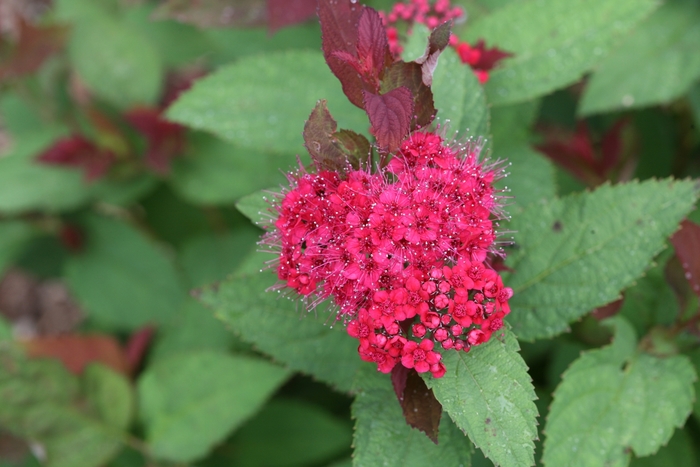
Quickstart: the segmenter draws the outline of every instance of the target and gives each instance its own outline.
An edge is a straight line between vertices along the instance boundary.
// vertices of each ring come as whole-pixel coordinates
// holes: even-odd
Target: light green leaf
[[[36,441],[45,449],[47,460],[44,464],[49,467],[98,467],[109,461],[122,446],[125,434],[87,408],[78,379],[72,375],[57,360],[27,360],[17,354],[15,349],[3,347],[0,352],[0,425],[18,436]]]
[[[93,14],[89,21],[78,21],[73,30],[67,47],[71,61],[77,72],[90,90],[111,103],[122,108],[133,105],[154,103],[159,96],[164,72],[160,57],[154,46],[136,30],[108,14]]]
[[[236,204],[236,208],[256,225],[262,228],[269,224],[272,214],[270,200],[274,199],[274,193],[279,192],[279,189],[271,189],[262,190],[242,197]]]
[[[355,382],[356,398],[352,407],[352,414],[356,421],[354,439],[354,466],[417,467],[429,465],[458,466],[469,466],[472,448],[469,442],[444,412],[440,424],[438,438],[439,442],[437,446],[422,432],[409,426],[406,422],[392,385],[389,375],[379,373],[373,365],[364,363]]]
[[[700,40],[700,5],[694,0],[676,0],[667,2],[636,28],[617,49],[605,58],[588,83],[580,105],[579,114],[586,115],[625,108],[640,107],[669,101],[683,95],[700,76],[700,55],[697,51]]]
[[[191,135],[187,152],[184,156],[173,161],[173,173],[170,181],[174,189],[186,199],[197,204],[220,204],[234,202],[242,196],[265,187],[286,182],[282,170],[287,170],[296,164],[294,157],[282,157],[278,154],[268,153],[242,148],[221,140],[205,133],[195,133]]]
[[[289,376],[286,370],[260,359],[208,352],[199,352],[171,357],[148,368],[137,383],[140,402],[140,414],[146,427],[146,438],[152,453],[155,457],[182,462],[187,462],[203,457],[215,443],[219,442],[260,408],[265,401],[282,383]]]
[[[368,125],[367,117],[361,110],[353,106],[342,93],[339,82],[330,72],[320,52],[297,50],[247,57],[220,69],[211,75],[196,82],[191,90],[183,94],[167,111],[168,118],[195,128],[211,132],[242,147],[252,148],[264,152],[275,152],[292,155],[304,152],[302,132],[305,123],[318,99],[327,99],[331,113],[338,122],[339,127],[363,131]]]
[[[6,268],[10,266],[12,261],[19,255],[26,244],[35,234],[35,230],[25,222],[10,220],[8,221],[0,221],[0,276],[1,278]]]
[[[627,466],[631,450],[638,456],[649,456],[669,441],[675,428],[682,426],[691,410],[694,397],[693,383],[696,379],[695,370],[687,357],[679,355],[661,358],[638,352],[633,328],[622,318],[614,319],[617,330],[614,342],[610,346],[584,353],[565,373],[562,382],[556,390],[545,429],[546,436],[543,461],[546,466],[595,467],[603,465]]]
[[[470,67],[462,63],[457,54],[452,48],[448,47],[442,53],[439,58],[437,67],[434,72],[432,88],[435,107],[438,111],[437,117],[443,123],[449,120],[449,132],[459,131],[458,137],[489,138],[489,113],[483,89]]]
[[[265,290],[277,283],[276,275],[270,272],[256,272],[249,274],[237,274],[217,287],[204,289],[200,298],[206,305],[214,309],[218,317],[243,339],[254,344],[257,348],[293,370],[304,372],[331,384],[343,391],[349,391],[355,373],[361,362],[357,352],[357,341],[348,336],[343,325],[334,322],[336,316],[325,311],[323,306],[312,312],[306,312],[300,298],[292,296],[290,300],[284,299],[277,293]]]
[[[423,56],[426,50],[431,32],[424,24],[415,23],[411,28],[411,29],[401,55],[402,60],[406,62],[411,62]]]
[[[37,163],[35,159],[60,133],[53,131],[43,131],[26,135],[15,141],[9,153],[0,158],[0,213],[6,213],[11,214],[34,209],[54,212],[76,208],[88,200],[90,194],[87,185],[83,182],[81,172],[72,168],[58,168]]]
[[[583,193],[532,205],[513,218],[508,227],[515,232],[516,249],[508,259],[507,265],[515,271],[503,279],[515,292],[510,302],[513,312],[507,317],[519,339],[529,340],[556,335],[566,330],[569,323],[595,308],[617,299],[620,291],[628,286],[647,269],[651,260],[664,246],[664,240],[678,228],[679,223],[692,208],[697,195],[694,182],[668,179],[601,187],[591,193]]]
[[[537,202],[553,200],[556,196],[555,169],[553,164],[545,157],[532,149],[527,143],[519,146],[505,146],[494,155],[508,164],[505,170],[508,176],[498,181],[496,187],[507,190],[504,196],[513,198],[512,203],[510,199],[505,199],[506,210],[513,214],[520,210]],[[511,226],[507,223],[501,225],[511,231]]]
[[[86,367],[82,375],[85,395],[101,419],[110,426],[120,430],[127,430],[132,419],[135,403],[133,389],[128,380],[122,375],[100,364],[91,364]]]
[[[537,436],[537,410],[534,401],[536,397],[527,366],[519,353],[519,346],[515,337],[508,329],[494,335],[488,343],[472,348],[469,353],[453,351],[447,351],[442,355],[447,371],[444,377],[437,379],[427,379],[427,383],[452,419],[484,453],[488,458],[501,467],[534,465],[534,440]]]
[[[91,316],[104,325],[122,329],[132,329],[147,323],[166,323],[179,309],[185,296],[186,291],[170,259],[142,234],[126,224],[109,218],[89,217],[85,223],[87,246],[79,255],[70,256],[66,265],[66,278],[74,294]]]
[[[293,399],[273,399],[252,419],[237,432],[230,445],[232,456],[229,463],[238,467],[261,467],[265,466],[290,467],[316,465],[349,449],[352,441],[352,428],[348,421],[338,419],[316,405]]]
[[[597,64],[615,44],[617,40],[657,7],[658,3],[653,0],[572,0],[564,2],[557,0],[526,0],[511,3],[474,22],[466,29],[464,39],[472,43],[479,39],[484,39],[488,47],[495,47],[514,54],[490,73],[490,78],[486,85],[488,99],[494,106],[524,101],[543,95],[577,81],[587,71]]]

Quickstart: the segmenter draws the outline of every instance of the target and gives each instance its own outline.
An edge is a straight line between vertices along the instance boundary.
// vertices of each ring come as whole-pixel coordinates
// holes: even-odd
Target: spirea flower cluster
[[[415,132],[405,141],[384,170],[374,174],[366,170],[351,170],[344,174],[325,170],[314,173],[303,172],[290,176],[291,187],[275,205],[279,213],[273,229],[266,233],[264,242],[279,247],[278,276],[285,286],[306,297],[311,308],[326,299],[332,299],[338,310],[337,319],[347,323],[347,334],[359,340],[358,353],[363,360],[376,363],[380,371],[388,373],[398,364],[441,378],[446,371],[436,347],[465,351],[488,340],[503,324],[512,290],[504,286],[500,276],[487,263],[487,254],[495,249],[494,219],[499,217],[499,203],[492,184],[501,171],[479,161],[479,146],[474,144],[446,145],[441,136],[432,132]]]

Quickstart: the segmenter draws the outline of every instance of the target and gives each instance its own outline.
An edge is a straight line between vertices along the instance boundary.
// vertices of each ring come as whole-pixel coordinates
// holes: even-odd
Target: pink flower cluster
[[[478,160],[480,148],[474,144],[448,146],[437,133],[417,132],[409,136],[383,171],[373,174],[365,170],[352,170],[342,176],[335,172],[302,173],[290,177],[292,187],[275,206],[280,212],[273,229],[266,233],[265,242],[280,247],[278,276],[285,286],[308,298],[310,308],[331,296],[338,309],[338,319],[345,321],[349,335],[359,340],[359,355],[364,360],[376,363],[380,371],[389,373],[396,364],[441,377],[446,371],[434,344],[439,343],[443,349],[467,350],[487,341],[503,324],[512,290],[504,286],[499,274],[487,265],[487,253],[494,250],[496,235],[492,218],[499,216],[499,207],[492,183],[499,173],[495,166],[486,166]]]
[[[464,11],[459,7],[452,7],[449,0],[437,0],[432,6],[428,0],[409,0],[405,3],[398,2],[394,4],[392,9],[389,13],[379,12],[385,25],[391,53],[397,58],[401,55],[403,48],[400,43],[400,38],[398,24],[402,22],[407,23],[409,28],[416,23],[425,25],[431,30],[448,21],[461,19],[465,16]],[[483,40],[479,40],[474,46],[461,40],[453,33],[450,38],[450,44],[455,50],[463,63],[470,65],[478,79],[483,84],[489,80],[489,71],[495,66],[498,61],[511,55],[496,48],[487,49]]]

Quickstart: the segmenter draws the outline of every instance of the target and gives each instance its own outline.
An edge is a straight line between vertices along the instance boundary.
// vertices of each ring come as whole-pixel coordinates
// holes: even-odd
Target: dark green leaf
[[[185,290],[170,259],[155,245],[129,225],[109,218],[89,217],[85,221],[86,248],[79,254],[70,258],[66,265],[66,277],[72,290],[87,312],[95,319],[105,325],[123,329],[132,329],[148,323],[165,323],[179,310],[185,295]]]
[[[495,105],[500,105],[524,101],[543,95],[577,81],[587,71],[597,64],[615,44],[617,40],[657,7],[658,3],[651,0],[621,0],[613,2],[606,0],[574,0],[563,2],[557,0],[515,1],[470,24],[465,33],[465,39],[472,43],[481,38],[489,45],[514,54],[491,72],[486,88],[489,101]]]
[[[249,274],[238,274],[216,287],[204,289],[200,299],[216,311],[216,315],[243,339],[254,344],[257,348],[293,370],[304,372],[331,384],[344,391],[349,391],[355,372],[362,362],[357,353],[357,342],[346,334],[345,328],[339,323],[335,323],[335,316],[325,311],[323,305],[315,311],[306,313],[299,298],[284,299],[277,293],[265,290],[277,283],[276,275],[270,272],[256,272]]]
[[[109,368],[98,364],[91,364],[84,369],[83,376],[84,392],[93,409],[104,422],[114,428],[121,430],[127,430],[134,414],[135,404],[133,389],[128,380],[121,374],[117,373]]]
[[[24,222],[18,221],[0,221],[0,276],[1,278],[6,268],[10,266],[12,262],[21,252],[24,247],[35,234],[34,230],[31,226]]]
[[[663,248],[665,239],[678,228],[678,224],[691,209],[697,196],[695,185],[692,181],[653,180],[641,183],[634,182],[615,186],[602,186],[593,192],[574,195],[531,206],[515,217],[508,227],[515,231],[516,250],[508,259],[507,265],[515,271],[504,280],[515,292],[510,302],[513,312],[507,317],[518,336],[527,340],[555,335],[566,330],[568,324],[596,307],[606,304],[618,298],[620,292],[644,272],[652,258]]]
[[[441,378],[426,381],[445,410],[456,423],[494,464],[504,467],[515,466],[529,466],[534,464],[534,440],[537,436],[537,410],[533,401],[536,397],[527,366],[520,355],[517,340],[509,330],[495,334],[488,343],[475,347],[469,352],[446,351],[442,358],[448,372]]]
[[[693,467],[697,466],[697,456],[693,447],[695,442],[686,430],[676,430],[668,444],[660,448],[655,455],[633,459],[630,465],[632,467]]]
[[[351,410],[356,421],[354,440],[354,465],[360,466],[413,467],[432,465],[457,466],[462,465],[470,465],[471,447],[469,442],[451,420],[448,416],[442,416],[439,432],[439,443],[436,445],[421,432],[407,425],[400,406],[388,375],[377,372],[373,365],[364,363],[354,384],[354,388],[357,394]]]
[[[636,28],[615,51],[608,55],[590,79],[580,104],[579,114],[586,115],[620,109],[646,106],[670,101],[684,94],[700,76],[700,56],[697,52],[697,47],[700,42],[700,7],[695,0],[676,0],[667,2]]]
[[[141,377],[138,384],[140,403],[140,414],[146,427],[146,437],[152,454],[159,458],[183,462],[187,462],[203,457],[211,447],[240,425],[254,413],[288,376],[287,371],[264,360],[210,352],[194,352],[165,359],[150,367]]]

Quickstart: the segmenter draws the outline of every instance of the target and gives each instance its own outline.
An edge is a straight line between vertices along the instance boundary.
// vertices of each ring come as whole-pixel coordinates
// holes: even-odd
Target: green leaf
[[[700,81],[691,88],[688,94],[688,99],[690,104],[694,119],[696,128],[700,133]]]
[[[190,138],[187,151],[184,156],[173,161],[173,172],[170,181],[174,189],[186,199],[197,204],[221,204],[234,202],[244,195],[259,189],[284,182],[285,178],[281,170],[296,163],[292,157],[281,157],[276,154],[241,148],[204,133],[193,133]]]
[[[667,2],[636,28],[617,49],[605,58],[593,75],[586,87],[580,106],[579,113],[585,115],[627,108],[640,107],[670,101],[684,94],[700,76],[700,56],[697,52],[697,47],[700,42],[700,7],[695,0],[677,0]]]
[[[35,233],[34,229],[25,222],[10,220],[8,221],[0,221],[0,276],[1,278],[6,268],[10,266],[13,260],[20,254],[27,243],[34,237]]]
[[[282,383],[289,376],[286,370],[260,359],[208,352],[198,352],[189,354],[178,355],[149,367],[139,380],[140,414],[146,427],[146,437],[152,454],[159,458],[182,462],[187,462],[203,457],[213,445],[222,440],[260,408],[265,401]]]
[[[47,459],[43,465],[50,467],[100,467],[118,452],[126,435],[87,407],[78,379],[69,373],[57,360],[27,360],[18,355],[15,350],[4,346],[0,352],[0,425],[18,436],[39,442],[45,450]]]
[[[253,467],[274,466],[278,467],[316,465],[350,449],[352,438],[352,430],[350,424],[331,415],[316,405],[293,399],[273,399],[252,419],[237,432],[230,445],[232,456],[229,463],[238,467]]]
[[[416,23],[412,26],[403,50],[401,59],[406,62],[411,62],[423,56],[426,50],[431,32],[424,24]]]
[[[519,339],[529,340],[556,335],[566,330],[568,324],[596,307],[618,299],[620,291],[627,287],[647,269],[651,260],[664,246],[664,240],[677,229],[679,223],[691,209],[698,194],[693,181],[676,181],[670,180],[635,182],[614,186],[605,185],[590,193],[583,193],[532,205],[514,217],[508,227],[515,232],[516,251],[508,258],[507,265],[515,271],[503,279],[515,292],[510,302],[513,312],[507,317]]]
[[[306,119],[319,98],[327,99],[332,114],[338,116],[339,127],[364,130],[367,126],[367,116],[359,109],[351,105],[343,94],[339,83],[329,70],[320,52],[299,50],[273,53],[260,56],[246,57],[196,82],[191,90],[183,94],[167,111],[168,118],[195,128],[211,132],[242,147],[250,148],[265,152],[275,152],[294,155],[303,151],[302,132]]]
[[[257,249],[256,243],[260,238],[260,230],[248,225],[243,225],[230,232],[220,235],[209,234],[196,237],[190,240],[183,246],[181,254],[181,263],[192,287],[198,287],[222,280],[234,272],[241,263],[246,255]]]
[[[498,105],[520,102],[540,96],[575,82],[602,59],[616,41],[657,7],[658,3],[652,0],[622,0],[611,2],[607,0],[574,0],[563,2],[556,0],[529,0],[511,3],[472,23],[466,31],[464,39],[472,43],[479,39],[484,39],[489,47],[495,46],[513,54],[491,73],[485,89],[490,103]]]
[[[127,379],[122,375],[102,365],[92,364],[86,367],[82,375],[85,395],[102,421],[119,430],[127,430],[132,419],[135,403],[133,389]]]
[[[443,414],[439,430],[439,445],[434,444],[424,433],[409,426],[406,422],[392,385],[389,375],[378,373],[372,365],[364,363],[355,382],[356,398],[352,407],[352,414],[356,421],[354,439],[354,466],[417,467],[432,465],[440,465],[449,466],[470,465],[471,445],[451,420]]]
[[[42,210],[54,212],[76,208],[88,200],[89,196],[89,191],[82,179],[82,174],[75,169],[50,167],[38,163],[33,159],[59,135],[56,131],[43,131],[25,135],[19,140],[15,141],[13,147],[9,153],[0,158],[0,213],[11,214],[29,210]]]
[[[256,225],[262,228],[269,224],[272,213],[270,213],[271,205],[269,200],[274,199],[274,193],[281,191],[278,189],[271,189],[262,190],[242,197],[236,204],[236,208]]]
[[[154,46],[136,30],[105,12],[104,14],[93,14],[89,20],[76,22],[69,41],[68,50],[72,64],[88,88],[100,97],[121,108],[139,104],[152,104],[158,99],[164,72],[160,57]]]
[[[495,143],[496,157],[500,157],[498,154],[502,148],[513,146],[518,146],[530,142],[531,136],[531,130],[538,116],[540,110],[541,104],[540,100],[534,100],[512,105],[495,107],[491,109],[491,130]]]
[[[442,355],[447,371],[444,377],[437,379],[427,379],[427,383],[457,426],[465,432],[476,446],[497,465],[502,467],[534,465],[534,440],[537,436],[537,409],[533,401],[536,397],[527,366],[519,353],[519,346],[515,337],[510,331],[506,330],[493,336],[488,343],[472,348],[469,353],[453,351],[447,351]]]
[[[91,316],[104,325],[122,329],[132,329],[148,323],[166,323],[180,307],[185,296],[185,290],[170,259],[158,247],[129,225],[112,219],[94,216],[86,218],[85,227],[87,243],[86,248],[80,254],[70,257],[66,265],[66,278],[74,294]]]
[[[556,390],[545,429],[547,436],[544,446],[543,464],[551,466],[567,465],[572,467],[610,465],[625,466],[629,463],[630,449],[638,456],[649,456],[669,441],[675,428],[682,426],[690,412],[694,398],[693,382],[697,379],[695,370],[687,357],[679,355],[661,358],[638,352],[633,328],[622,318],[618,317],[613,320],[617,330],[615,340],[610,346],[584,353],[565,373],[562,382]]]
[[[348,336],[343,325],[334,322],[335,316],[324,311],[323,305],[313,312],[305,313],[300,298],[294,297],[290,300],[282,299],[278,293],[266,290],[277,282],[276,274],[269,272],[247,274],[237,274],[217,287],[203,289],[200,299],[208,306],[214,309],[218,317],[243,339],[254,344],[257,348],[293,370],[307,373],[333,385],[344,392],[349,390],[355,373],[361,362],[357,352],[357,341]]]
[[[652,456],[633,459],[630,465],[632,467],[697,467],[697,457],[693,447],[694,441],[686,430],[677,430],[669,441],[668,445],[661,447],[657,454]]]
[[[435,108],[438,110],[437,117],[444,124],[449,120],[449,128],[451,132],[458,131],[460,137],[489,138],[489,113],[483,89],[470,67],[462,63],[453,48],[447,48],[441,54],[433,76],[432,88]]]
[[[158,183],[158,179],[150,174],[143,174],[132,178],[121,180],[103,179],[91,186],[91,192],[96,199],[106,203],[121,206],[127,206],[135,202],[153,190]]]
[[[508,176],[498,181],[496,187],[508,190],[503,196],[514,198],[512,203],[506,198],[507,209],[510,213],[514,213],[528,206],[541,201],[555,200],[556,194],[555,169],[553,164],[546,158],[526,144],[518,146],[507,146],[496,153],[497,158],[507,161],[508,165],[506,172]],[[503,223],[504,227],[511,230],[509,223]]]

